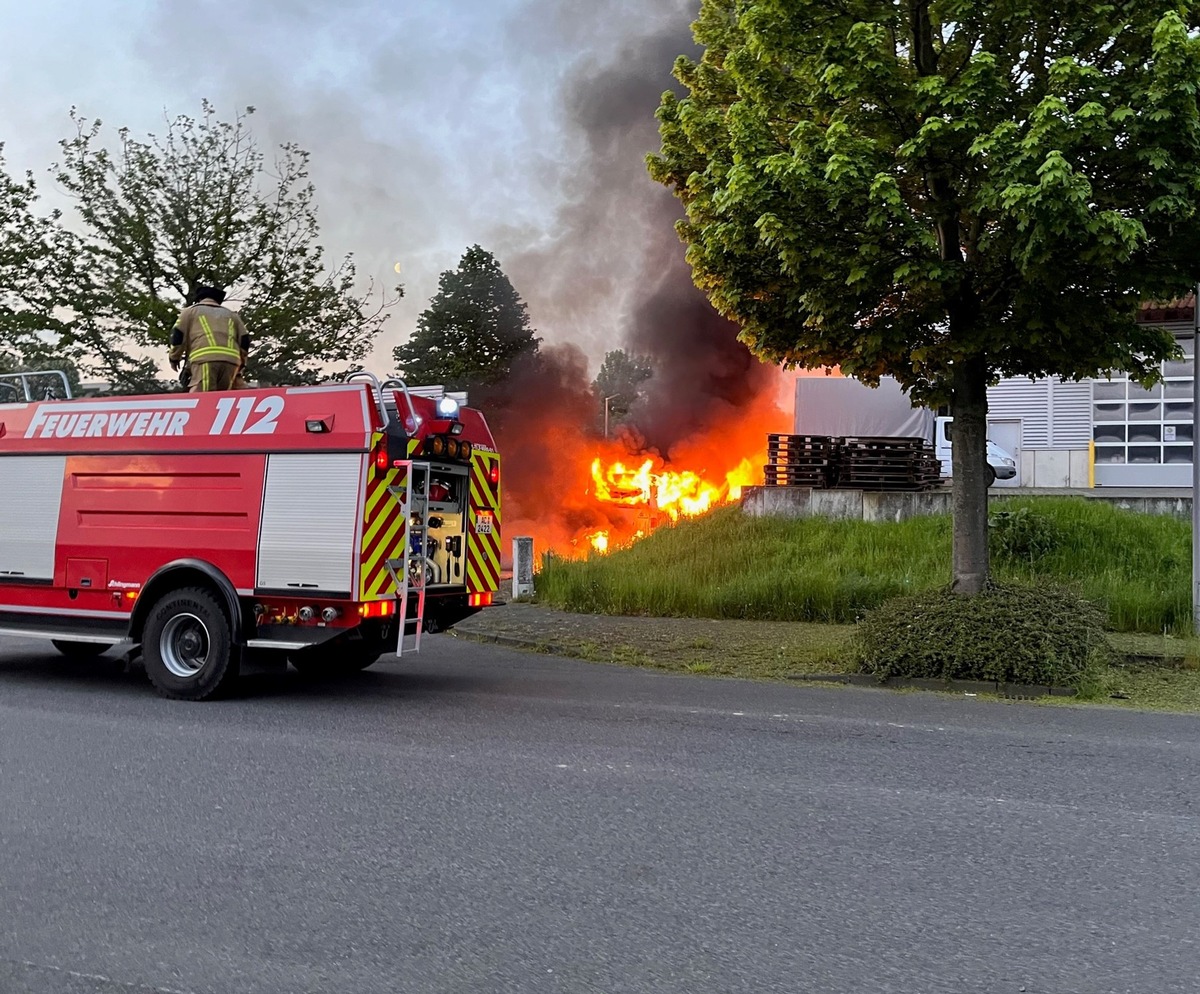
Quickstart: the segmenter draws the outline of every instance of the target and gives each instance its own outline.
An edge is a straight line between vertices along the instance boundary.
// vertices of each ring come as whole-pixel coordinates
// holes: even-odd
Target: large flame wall
[[[503,456],[504,526],[506,536],[529,535],[535,539],[535,549],[573,557],[620,547],[661,525],[702,513],[739,497],[744,486],[761,483],[768,432],[787,431],[790,417],[783,404],[793,378],[771,371],[759,393],[741,406],[721,405],[717,416],[702,420],[664,451],[633,426],[620,426],[610,439],[602,438],[602,410],[590,388],[586,362],[580,351],[568,345],[545,348],[537,358],[523,366],[505,388],[482,391],[471,399],[485,410]]]

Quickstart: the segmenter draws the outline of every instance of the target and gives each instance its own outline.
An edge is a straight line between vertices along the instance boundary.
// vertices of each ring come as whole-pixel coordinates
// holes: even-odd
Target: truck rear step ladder
[[[399,612],[396,656],[419,652],[424,621],[427,571],[428,501],[431,473],[430,463],[407,461],[395,465],[401,471],[396,481],[388,491],[401,507],[403,522],[400,547],[386,561],[386,566],[398,592]],[[415,592],[415,614],[409,619],[409,592]],[[411,646],[407,641],[407,629],[410,619],[415,625]]]

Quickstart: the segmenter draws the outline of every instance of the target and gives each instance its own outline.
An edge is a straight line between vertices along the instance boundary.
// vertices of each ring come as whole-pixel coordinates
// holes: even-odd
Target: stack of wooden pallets
[[[810,487],[816,489],[836,488],[888,491],[921,491],[935,488],[941,485],[940,463],[927,441],[918,437],[842,437],[770,434],[768,438],[768,463],[764,468],[766,486]]]
[[[940,463],[926,440],[919,437],[857,437],[840,439],[837,481],[839,487],[850,489],[901,491],[924,491],[940,485]]]
[[[768,486],[792,486],[824,489],[835,485],[839,448],[837,439],[826,436],[768,434],[768,464],[764,467],[765,481]]]

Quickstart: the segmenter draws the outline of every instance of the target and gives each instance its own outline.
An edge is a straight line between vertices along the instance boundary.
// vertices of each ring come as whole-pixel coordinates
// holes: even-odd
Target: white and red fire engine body
[[[362,668],[402,641],[401,618],[413,629],[446,626],[491,603],[500,583],[499,455],[481,413],[376,381],[200,394],[0,404],[0,470],[5,506],[0,521],[0,633],[49,638],[69,655],[95,654],[110,646],[141,647],[151,680],[170,696],[205,697],[228,684],[231,674],[199,679],[213,654],[228,653],[232,676],[250,655],[324,668]]]

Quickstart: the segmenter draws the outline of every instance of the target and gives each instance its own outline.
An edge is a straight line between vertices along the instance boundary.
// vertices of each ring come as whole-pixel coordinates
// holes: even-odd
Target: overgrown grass
[[[897,523],[749,518],[733,507],[659,531],[628,548],[582,561],[551,560],[537,577],[537,595],[540,602],[566,610],[594,613],[849,623],[889,598],[943,586],[950,581],[951,522],[948,516],[923,517]],[[1036,544],[1027,556],[1011,549],[993,557],[996,578],[1017,581],[1044,578],[1072,588],[1102,607],[1113,631],[1181,634],[1190,631],[1190,523],[1119,509],[1105,502],[1079,497],[995,498],[993,510],[1026,511],[1048,540]]]
[[[1191,634],[1191,522],[1125,510],[1104,501],[1075,498],[1020,498],[995,503],[998,508],[1010,509],[1028,508],[1029,512],[1049,521],[1055,534],[1051,549],[1032,559],[998,558],[997,574],[1016,581],[1045,576],[1072,586],[1105,609],[1112,631]]]

